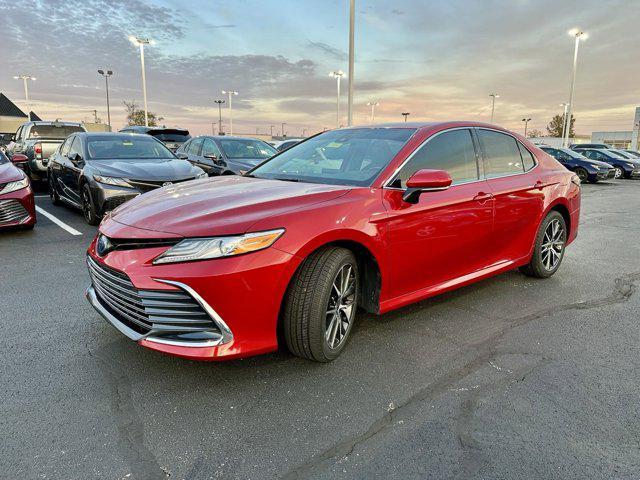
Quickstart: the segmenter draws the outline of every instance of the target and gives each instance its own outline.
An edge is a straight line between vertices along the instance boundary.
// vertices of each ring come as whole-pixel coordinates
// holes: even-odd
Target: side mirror
[[[415,172],[406,182],[407,188],[403,195],[403,201],[410,203],[417,203],[420,193],[432,191],[440,191],[448,189],[452,183],[452,179],[448,172],[441,170],[422,169]]]
[[[218,161],[218,156],[212,153],[210,154],[205,154],[204,157],[205,158],[209,159],[215,162],[217,159]]]
[[[179,159],[186,160],[188,160],[188,155],[187,155],[183,153],[176,153],[176,157]]]
[[[78,153],[74,153],[69,157],[68,157],[72,163],[76,165],[82,162],[83,161],[82,156]]]
[[[25,163],[28,162],[28,157],[22,154],[17,154],[17,153],[12,155],[10,159],[12,163],[17,164],[15,165],[20,165]]]

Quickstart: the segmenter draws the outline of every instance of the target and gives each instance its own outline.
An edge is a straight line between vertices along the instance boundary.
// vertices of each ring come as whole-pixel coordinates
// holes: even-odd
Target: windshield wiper
[[[282,181],[296,182],[298,182],[301,180],[294,178],[289,178],[275,177],[272,179]]]

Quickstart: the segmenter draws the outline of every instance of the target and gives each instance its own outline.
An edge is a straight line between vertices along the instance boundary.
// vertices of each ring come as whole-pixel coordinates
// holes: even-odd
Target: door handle
[[[533,188],[538,189],[542,189],[545,185],[542,181],[538,180],[534,185]]]
[[[477,202],[483,203],[493,198],[493,194],[490,193],[480,192],[472,199],[475,201],[479,201]]]

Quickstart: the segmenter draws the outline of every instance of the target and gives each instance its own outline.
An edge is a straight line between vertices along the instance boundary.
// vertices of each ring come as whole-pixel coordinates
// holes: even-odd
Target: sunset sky
[[[149,109],[165,117],[164,124],[188,127],[194,134],[210,132],[212,122],[217,120],[217,108],[213,102],[225,87],[240,92],[233,102],[235,131],[267,133],[270,125],[287,121],[289,136],[335,127],[335,82],[327,73],[338,68],[347,71],[348,31],[348,0],[277,1],[273,0],[26,0],[19,2],[0,1],[3,30],[0,46],[0,91],[24,108],[23,87],[12,75],[26,73],[38,77],[30,86],[32,108],[42,117],[69,120],[91,120],[94,107],[106,122],[104,82],[97,68],[114,70],[110,85],[113,125],[119,129],[124,123],[123,99],[142,102],[139,54],[126,37],[131,34],[150,37],[157,43],[146,50]],[[400,121],[402,111],[410,111],[412,120],[468,119],[489,121],[491,103],[488,93],[498,91],[495,122],[520,132],[524,116],[533,118],[528,128],[542,129],[561,108],[558,104],[568,100],[573,44],[566,31],[577,25],[590,34],[581,47],[574,108],[577,132],[588,134],[595,130],[631,130],[635,105],[640,104],[640,27],[640,1],[538,0],[471,1],[357,0],[354,121],[369,123],[368,100],[380,101],[376,121]],[[346,122],[346,94],[343,109]]]

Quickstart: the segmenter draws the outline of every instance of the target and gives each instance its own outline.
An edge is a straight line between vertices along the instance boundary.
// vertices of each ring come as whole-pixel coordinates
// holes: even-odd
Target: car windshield
[[[71,134],[85,131],[84,127],[69,125],[58,125],[53,124],[49,125],[33,125],[29,132],[29,138],[65,139]]]
[[[165,133],[151,133],[149,134],[164,142],[173,142],[184,143],[190,138],[189,134]]]
[[[355,128],[327,132],[293,146],[250,172],[253,176],[262,178],[305,181],[303,182],[343,185],[369,186],[414,133],[416,129],[404,128]]]
[[[626,157],[622,154],[614,150],[610,149],[608,149],[607,151],[606,149],[606,154],[612,157],[622,159],[626,159]]]
[[[218,141],[222,149],[226,156],[231,159],[266,159],[271,157],[277,153],[276,149],[266,143],[259,140],[245,139],[223,139]]]
[[[168,149],[160,142],[149,136],[141,135],[133,135],[113,136],[106,135],[102,136],[92,136],[87,139],[88,159],[119,159],[123,160],[130,159],[166,159],[175,158],[172,152]]]
[[[560,148],[562,149],[557,149],[564,153],[573,158],[582,159],[584,159],[584,156],[578,152],[575,151],[567,148]]]

